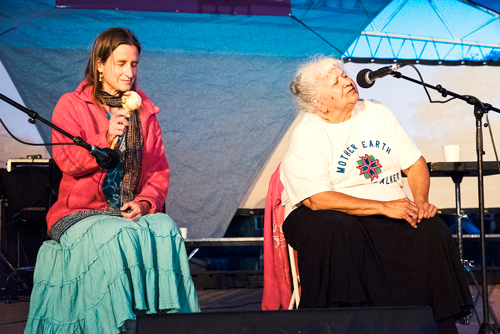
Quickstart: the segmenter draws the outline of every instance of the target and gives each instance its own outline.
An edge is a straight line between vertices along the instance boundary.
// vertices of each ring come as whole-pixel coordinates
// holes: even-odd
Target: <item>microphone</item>
[[[80,137],[73,137],[73,142],[77,145],[84,148],[95,158],[97,163],[101,168],[108,169],[114,169],[119,164],[120,160],[119,154],[115,150],[108,148],[103,149],[93,145],[91,145],[86,142]]]
[[[101,168],[108,169],[114,169],[119,164],[120,160],[118,153],[116,151],[109,148],[104,148],[104,149],[91,145],[90,148],[87,148],[90,154],[96,158],[97,163]]]
[[[371,71],[370,69],[364,69],[359,72],[356,79],[359,86],[363,88],[368,88],[372,87],[377,79],[382,78],[388,75],[392,74],[392,72],[398,69],[407,65],[408,64],[402,63],[397,63],[392,65],[381,68],[375,71]]]

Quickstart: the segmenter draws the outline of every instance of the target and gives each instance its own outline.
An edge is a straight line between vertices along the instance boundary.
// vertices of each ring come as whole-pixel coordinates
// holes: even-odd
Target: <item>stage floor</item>
[[[201,290],[197,291],[202,312],[220,312],[243,311],[257,311],[261,310],[262,289],[235,289],[219,290],[215,289],[209,290]],[[29,308],[29,299],[12,301],[9,305],[2,301],[0,303],[0,333],[19,334],[23,333]],[[500,284],[490,286],[489,293],[489,299],[492,311],[497,318],[500,316]],[[476,316],[472,316],[470,325],[457,324],[459,334],[478,334],[480,323],[478,323]],[[479,321],[483,322],[482,313],[482,301],[479,299],[476,306],[479,316]],[[470,287],[473,294],[475,294],[475,287]]]

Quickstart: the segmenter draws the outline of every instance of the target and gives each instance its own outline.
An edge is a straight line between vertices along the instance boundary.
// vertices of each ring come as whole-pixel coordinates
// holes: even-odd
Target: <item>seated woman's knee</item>
[[[320,243],[324,242],[328,244],[332,238],[343,237],[347,237],[353,234],[357,234],[361,232],[359,223],[355,217],[351,215],[342,212],[329,210],[321,210],[315,211],[311,210],[307,216],[307,222],[303,225],[303,229],[302,233],[304,238],[310,238],[316,242],[314,243]]]
[[[451,233],[449,228],[444,221],[440,218],[435,216],[427,219],[423,219],[418,225],[418,229],[425,231],[434,235],[438,235],[447,234]]]

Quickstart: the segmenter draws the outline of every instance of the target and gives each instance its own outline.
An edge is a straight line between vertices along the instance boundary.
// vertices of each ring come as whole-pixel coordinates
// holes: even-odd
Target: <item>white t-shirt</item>
[[[349,120],[338,124],[327,123],[314,113],[307,113],[292,134],[290,147],[282,162],[280,169],[280,176],[285,188],[282,198],[284,203],[288,201],[294,209],[304,200],[315,194],[326,191],[336,191],[360,198],[378,200],[393,200],[406,197],[403,186],[401,170],[410,167],[423,155],[406,133],[392,112],[385,106],[377,102],[361,99],[356,105]]]

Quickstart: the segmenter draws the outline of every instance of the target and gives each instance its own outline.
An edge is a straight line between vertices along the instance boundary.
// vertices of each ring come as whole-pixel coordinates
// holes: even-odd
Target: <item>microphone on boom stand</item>
[[[53,129],[59,132],[72,140],[77,145],[86,149],[92,156],[96,158],[97,164],[102,168],[109,169],[113,169],[120,163],[119,154],[115,150],[108,148],[103,149],[87,143],[82,138],[73,136],[64,130],[58,127],[52,123],[39,116],[38,113],[25,107],[14,101],[2,94],[0,94],[0,99],[6,102],[27,114],[30,118],[28,121],[34,125],[38,119],[39,120]]]
[[[75,137],[73,140],[76,144],[84,148],[95,158],[97,163],[101,168],[108,169],[113,169],[120,163],[120,158],[118,152],[110,148],[102,148],[92,145],[90,145],[84,141],[79,137]]]
[[[356,78],[358,85],[363,88],[368,88],[372,87],[377,79],[382,78],[393,73],[393,71],[397,70],[407,65],[408,64],[402,63],[397,63],[392,65],[383,67],[377,70],[373,71],[369,69],[364,69],[359,72]]]

